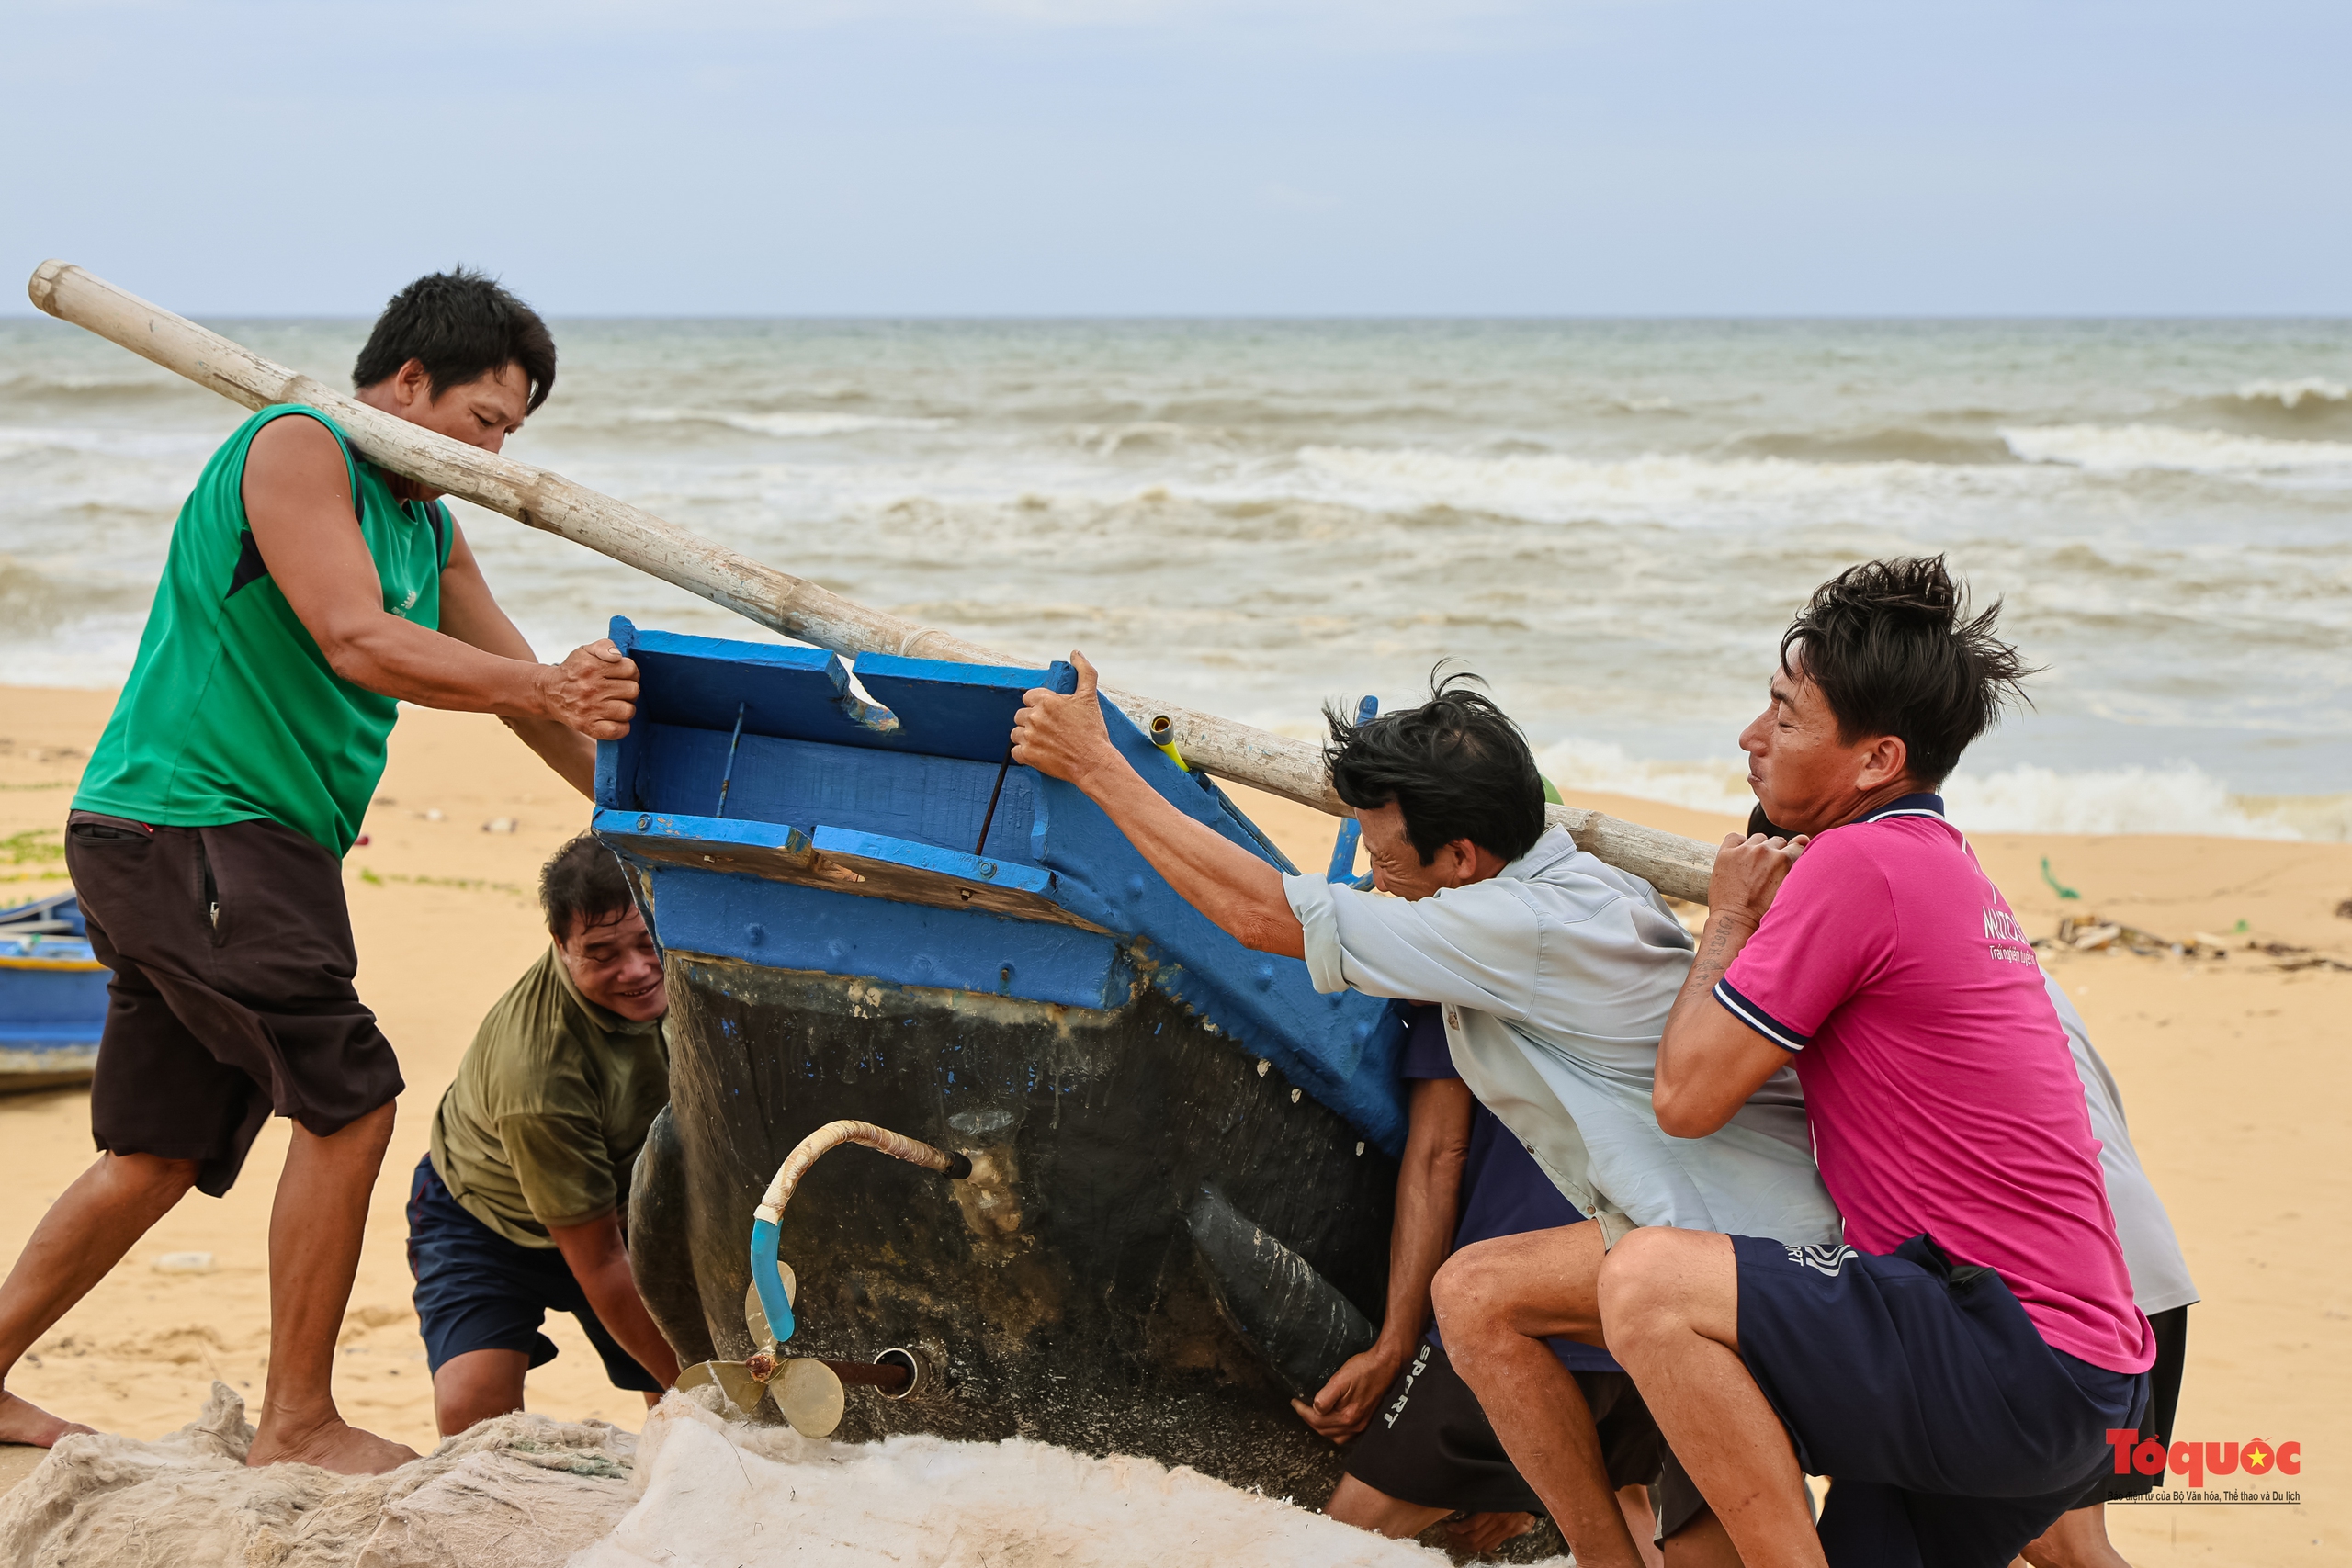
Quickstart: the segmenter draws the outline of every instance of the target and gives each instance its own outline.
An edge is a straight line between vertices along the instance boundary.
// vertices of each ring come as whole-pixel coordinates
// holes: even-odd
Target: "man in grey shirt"
[[[1246,946],[1306,961],[1318,990],[1347,989],[1441,1004],[1454,1067],[1582,1213],[1602,1223],[1567,1230],[1614,1234],[1636,1224],[1736,1230],[1803,1245],[1836,1242],[1840,1223],[1815,1168],[1792,1074],[1767,1083],[1724,1130],[1704,1139],[1669,1139],[1659,1132],[1649,1100],[1658,1036],[1691,960],[1691,941],[1651,887],[1578,850],[1566,832],[1544,826],[1542,782],[1525,741],[1496,705],[1455,678],[1441,683],[1430,704],[1353,726],[1331,715],[1333,786],[1359,817],[1377,892],[1335,886],[1319,877],[1286,875],[1179,812],[1137,775],[1109,741],[1091,665],[1073,652],[1080,681],[1073,695],[1030,691],[1014,728],[1012,760],[1080,787],[1182,897]],[[1559,1478],[1538,1492],[1582,1563],[1629,1568],[1640,1561],[1610,1485],[1590,1412],[1576,1382],[1532,1325],[1521,1380],[1557,1409],[1556,1452],[1511,1456],[1523,1471]]]

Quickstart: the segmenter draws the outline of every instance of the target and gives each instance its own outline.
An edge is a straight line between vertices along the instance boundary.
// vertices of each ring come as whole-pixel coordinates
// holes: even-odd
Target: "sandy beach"
[[[1976,848],[2034,937],[2093,915],[2188,944],[2199,931],[2230,939],[2228,957],[2072,951],[2047,954],[2122,1086],[2137,1145],[2178,1227],[2204,1300],[2191,1314],[2189,1365],[2177,1436],[2191,1440],[2301,1442],[2305,1471],[2266,1484],[2301,1493],[2299,1506],[2149,1506],[2110,1509],[2110,1531],[2134,1562],[2325,1561],[2352,1532],[2352,1267],[2341,1247],[2352,1183],[2342,1152],[2351,1135],[2352,922],[2335,911],[2352,896],[2352,845],[2169,836],[1986,835]],[[400,1052],[408,1084],[343,1337],[338,1393],[351,1419],[423,1449],[434,1442],[429,1386],[409,1299],[402,1202],[435,1105],[483,1011],[533,959],[544,939],[528,890],[540,861],[585,822],[585,807],[488,718],[408,711],[346,882],[362,960],[359,983]],[[238,1187],[220,1202],[190,1197],[18,1366],[11,1385],[36,1402],[105,1428],[153,1437],[193,1417],[214,1377],[258,1398],[266,1347],[266,1211],[286,1145],[282,1122],[265,1133]],[[60,832],[73,784],[111,705],[108,693],[0,687],[0,904],[63,886]],[[65,1091],[0,1098],[0,1142],[9,1167],[0,1191],[0,1251],[12,1257],[46,1206],[91,1159],[85,1093]],[[563,1354],[527,1382],[532,1409],[638,1426],[639,1398],[611,1389],[571,1319],[548,1326]],[[1333,824],[1307,809],[1252,795],[1242,802],[1301,864],[1324,861]],[[1729,820],[1620,796],[1577,795],[1574,801],[1692,834],[1720,834]],[[210,1253],[209,1272],[159,1271],[163,1254]],[[17,1478],[38,1455],[0,1449],[0,1484]]]

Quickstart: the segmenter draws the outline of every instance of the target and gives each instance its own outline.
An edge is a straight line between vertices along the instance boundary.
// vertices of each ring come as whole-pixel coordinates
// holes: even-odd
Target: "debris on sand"
[[[2303,946],[2266,939],[2244,931],[2224,934],[2195,931],[2187,942],[2175,941],[2125,923],[2102,920],[2098,915],[2062,918],[2055,938],[2038,938],[2032,945],[2042,951],[2109,952],[2124,951],[2144,956],[2169,955],[2211,960],[2226,960],[2235,953],[2270,959],[2274,969],[2290,972],[2322,968],[2352,972],[2352,964]]]

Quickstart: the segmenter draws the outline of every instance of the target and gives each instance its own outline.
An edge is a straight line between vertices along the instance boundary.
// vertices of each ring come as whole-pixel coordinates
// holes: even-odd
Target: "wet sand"
[[[2123,1089],[2136,1144],[2172,1213],[2205,1300],[2191,1312],[2190,1357],[2177,1436],[2197,1440],[2302,1442],[2305,1473],[2266,1483],[2303,1496],[2300,1506],[2146,1506],[2109,1510],[2113,1536],[2136,1562],[2317,1561],[2352,1532],[2352,1256],[2345,1247],[2352,1174],[2341,1152],[2352,1143],[2352,974],[2242,949],[2224,959],[2064,952],[2046,960],[2075,999]],[[536,956],[543,940],[529,891],[539,863],[586,820],[585,806],[491,719],[414,711],[404,713],[364,845],[345,862],[362,987],[400,1052],[408,1084],[342,1340],[338,1393],[350,1418],[423,1449],[433,1443],[430,1391],[409,1296],[402,1205],[434,1107],[483,1012]],[[267,1348],[266,1222],[286,1139],[279,1122],[264,1134],[236,1190],[219,1202],[191,1196],[19,1365],[10,1385],[35,1402],[106,1428],[153,1437],[192,1419],[215,1376],[257,1401]],[[2032,936],[2089,912],[2186,942],[2196,932],[2251,935],[2352,964],[2352,922],[2333,913],[2352,893],[2352,846],[2197,838],[1990,835],[1976,848]],[[73,784],[111,705],[101,692],[0,687],[0,905],[62,887],[56,845]],[[0,1254],[11,1258],[46,1206],[91,1160],[85,1092],[0,1097]],[[611,1389],[573,1320],[558,1315],[546,1329],[563,1353],[526,1382],[529,1406],[554,1416],[640,1425],[639,1398]],[[1302,866],[1325,863],[1334,824],[1308,809],[1256,795],[1242,803]],[[1574,802],[1709,837],[1736,824],[1695,812],[1623,798],[1578,795]],[[158,1272],[164,1253],[211,1252],[209,1273]],[[35,1454],[0,1447],[0,1488],[18,1478]],[[2041,874],[2042,857],[2080,898],[2063,901]],[[502,817],[518,824],[510,834],[482,830]]]

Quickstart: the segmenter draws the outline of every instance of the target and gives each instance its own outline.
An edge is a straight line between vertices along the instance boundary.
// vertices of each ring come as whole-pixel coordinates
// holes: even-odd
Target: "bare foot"
[[[251,1468],[283,1462],[305,1463],[345,1474],[383,1473],[419,1457],[413,1450],[348,1425],[337,1416],[293,1432],[266,1416],[244,1461]]]
[[[92,1427],[55,1416],[16,1395],[0,1389],[0,1442],[49,1448],[64,1436],[95,1433]]]

